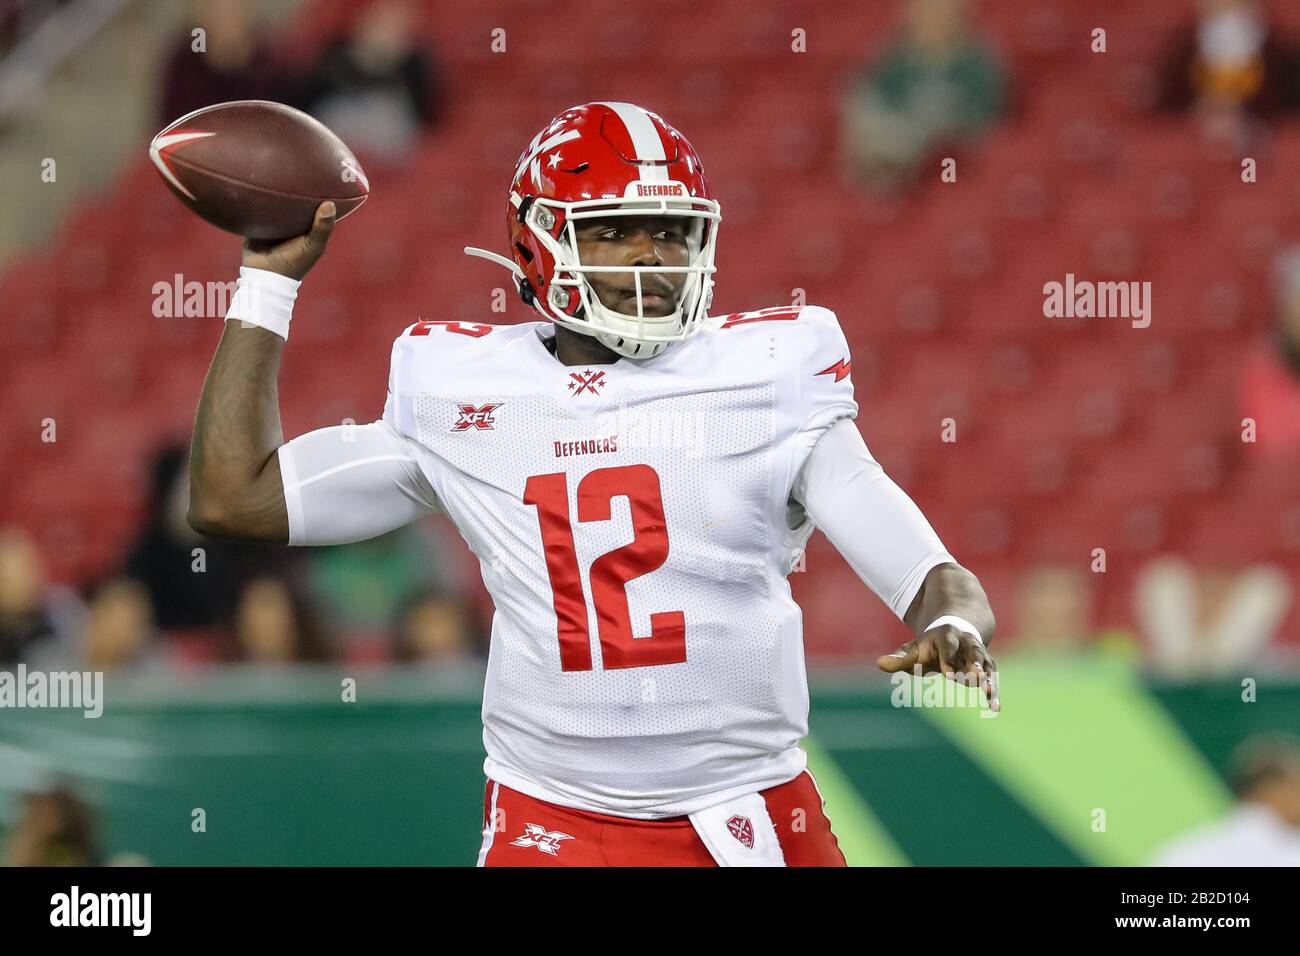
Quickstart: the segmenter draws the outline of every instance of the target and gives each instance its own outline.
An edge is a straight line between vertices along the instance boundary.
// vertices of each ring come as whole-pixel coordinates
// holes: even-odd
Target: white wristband
[[[984,647],[984,641],[981,634],[975,626],[965,619],[954,615],[943,615],[932,622],[924,631],[928,631],[943,625],[949,625],[964,633],[968,634],[973,637]]]
[[[287,341],[293,306],[301,281],[267,270],[241,266],[236,291],[230,302],[226,320],[237,320],[248,325],[258,326],[274,333]]]

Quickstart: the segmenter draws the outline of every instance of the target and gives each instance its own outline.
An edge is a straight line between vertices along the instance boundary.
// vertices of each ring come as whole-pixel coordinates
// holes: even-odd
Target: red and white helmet
[[[533,138],[518,160],[511,186],[507,214],[511,259],[484,250],[466,247],[467,254],[482,256],[510,268],[523,301],[556,324],[593,336],[622,356],[649,358],[697,331],[711,303],[719,207],[712,197],[697,154],[688,141],[658,115],[628,102],[599,102],[573,107],[559,114]],[[689,260],[686,266],[595,266],[582,263],[574,225],[582,220],[619,215],[681,216],[686,219]],[[602,304],[585,277],[594,272],[632,272],[636,285],[636,313],[618,312]],[[665,316],[646,315],[640,295],[643,275],[687,273],[675,311]]]

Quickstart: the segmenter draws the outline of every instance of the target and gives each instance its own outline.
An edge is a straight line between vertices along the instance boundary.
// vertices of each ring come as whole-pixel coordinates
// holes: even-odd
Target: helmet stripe
[[[645,110],[633,104],[622,102],[605,102],[601,104],[613,110],[623,123],[632,141],[635,159],[643,161],[662,161],[667,159],[665,149],[657,128]]]

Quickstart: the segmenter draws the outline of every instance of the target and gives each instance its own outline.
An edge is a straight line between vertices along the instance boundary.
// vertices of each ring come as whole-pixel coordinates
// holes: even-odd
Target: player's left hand
[[[888,673],[907,671],[925,675],[940,673],[949,679],[968,687],[979,687],[985,695],[991,711],[1000,711],[996,664],[981,641],[969,634],[950,625],[941,625],[900,646],[896,651],[878,658],[878,668]]]

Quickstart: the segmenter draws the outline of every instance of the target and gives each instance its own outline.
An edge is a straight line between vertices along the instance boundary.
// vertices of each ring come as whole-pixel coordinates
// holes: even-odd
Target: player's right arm
[[[190,498],[187,521],[196,531],[210,535],[255,541],[287,543],[288,522],[277,452],[283,441],[278,404],[277,377],[284,340],[264,329],[227,320],[200,397],[190,450]]]
[[[245,243],[240,285],[200,397],[191,449],[189,524],[203,534],[281,544],[331,544],[362,540],[390,531],[434,510],[437,502],[417,463],[414,443],[396,432],[387,421],[320,429],[284,443],[279,414],[277,377],[296,285],[323,253],[334,223],[333,203],[319,208],[312,232],[277,244]],[[255,313],[266,328],[237,320]]]

